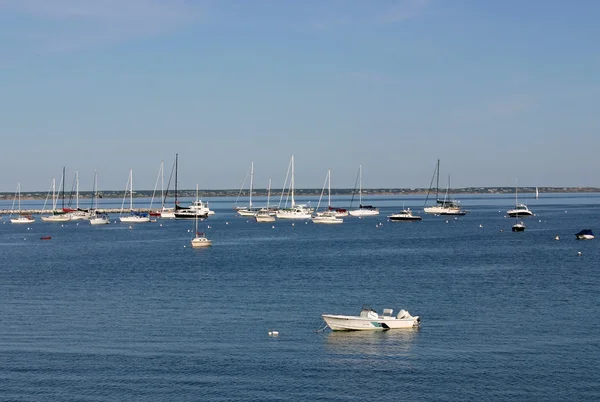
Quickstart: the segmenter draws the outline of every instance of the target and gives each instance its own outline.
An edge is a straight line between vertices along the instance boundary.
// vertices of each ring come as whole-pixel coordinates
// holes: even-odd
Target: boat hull
[[[254,215],[256,222],[266,223],[267,222],[272,222],[276,221],[276,220],[275,216],[267,215]]]
[[[533,213],[529,212],[510,212],[510,211],[506,214],[510,217],[528,217],[533,216]]]
[[[204,248],[212,246],[212,241],[204,237],[199,237],[192,239],[191,244],[192,248]]]
[[[349,215],[356,217],[373,216],[379,215],[379,211],[374,209],[357,209],[359,210],[355,210],[349,211]]]
[[[35,219],[23,218],[13,218],[9,220],[11,221],[11,223],[19,224],[23,224],[34,223],[35,221]]]
[[[67,215],[56,215],[54,216],[42,216],[41,219],[43,222],[62,223],[67,222],[71,220],[71,217]]]
[[[468,212],[459,208],[447,208],[435,206],[430,206],[432,207],[425,207],[424,210],[425,213],[439,215],[449,215],[462,216],[464,215]]]
[[[121,222],[126,223],[143,223],[150,222],[150,218],[145,216],[127,216],[125,217],[121,217],[119,218]]]
[[[330,217],[318,216],[312,218],[313,223],[318,224],[339,224],[343,223],[343,219],[342,219],[335,217]]]
[[[418,327],[420,322],[419,317],[401,318],[388,317],[384,318],[379,317],[378,319],[353,316],[335,315],[323,314],[322,317],[329,327],[334,331],[377,331],[393,329],[408,329]]]

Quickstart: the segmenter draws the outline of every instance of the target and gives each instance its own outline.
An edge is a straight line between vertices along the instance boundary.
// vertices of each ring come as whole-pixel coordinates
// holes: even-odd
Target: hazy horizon
[[[513,186],[544,187],[600,187],[600,161],[595,155],[600,146],[600,126],[596,106],[600,100],[600,56],[598,51],[600,3],[589,0],[575,2],[442,0],[321,1],[291,2],[260,0],[251,2],[188,0],[162,2],[155,0],[0,0],[0,39],[3,45],[0,61],[3,155],[0,161],[0,192],[14,192],[19,180],[23,191],[47,191],[53,176],[59,180],[64,165],[67,170],[66,188],[70,188],[77,168],[82,192],[91,190],[96,169],[99,190],[125,190],[130,168],[134,175],[134,190],[153,190],[162,159],[167,182],[175,153],[179,153],[179,187],[189,189],[239,189],[252,161],[255,165],[254,187],[282,187],[291,155],[295,156],[296,188],[321,188],[328,169],[332,169],[332,188],[353,188],[359,164],[363,165],[363,188],[428,188],[437,159],[441,159],[440,188],[446,188],[449,174],[452,188]]]

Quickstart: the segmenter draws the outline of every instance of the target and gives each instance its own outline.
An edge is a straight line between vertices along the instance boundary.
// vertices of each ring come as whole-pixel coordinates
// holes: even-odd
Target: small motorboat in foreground
[[[417,316],[413,317],[406,310],[400,310],[397,316],[393,316],[393,309],[384,309],[382,315],[378,315],[376,311],[367,306],[363,306],[359,316],[334,315],[326,314],[322,314],[322,317],[328,326],[334,331],[377,330],[402,329],[418,327],[420,324],[420,318]]]
[[[592,229],[584,229],[579,232],[575,234],[577,240],[589,240],[594,239],[594,236],[591,230]]]
[[[398,213],[388,216],[389,221],[418,221],[422,220],[422,217],[418,215],[413,215],[409,207],[408,209],[405,209]]]

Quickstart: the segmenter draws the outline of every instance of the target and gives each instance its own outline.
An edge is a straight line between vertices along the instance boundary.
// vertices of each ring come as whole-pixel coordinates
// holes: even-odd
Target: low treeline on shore
[[[362,189],[363,195],[424,195],[430,191],[425,188],[380,188],[376,189]],[[452,194],[511,194],[515,192],[515,187],[469,187],[465,188],[448,189],[448,192]],[[591,193],[600,192],[600,188],[592,187],[538,187],[537,192],[542,193]],[[229,197],[248,196],[248,190],[243,191],[230,189],[223,190],[206,190],[200,191],[201,197]],[[48,191],[38,191],[36,192],[21,192],[21,200],[45,199],[48,195]],[[323,190],[320,189],[295,189],[295,196],[319,196]],[[161,198],[161,194],[152,190],[143,190],[133,192],[133,197],[144,198],[154,197]],[[123,197],[123,190],[99,191],[99,198],[116,198]],[[331,196],[350,196],[355,193],[355,189],[331,189]],[[178,198],[196,197],[196,189],[178,190]],[[536,193],[536,187],[519,187],[519,193]],[[251,193],[255,196],[267,196],[267,189],[256,189]],[[0,200],[14,199],[14,193],[4,192],[0,194]],[[92,191],[79,191],[79,198],[92,198]],[[271,189],[271,196],[275,197],[282,193],[282,189]],[[174,192],[168,192],[166,197],[173,198]],[[76,195],[68,193],[64,198],[72,198]]]

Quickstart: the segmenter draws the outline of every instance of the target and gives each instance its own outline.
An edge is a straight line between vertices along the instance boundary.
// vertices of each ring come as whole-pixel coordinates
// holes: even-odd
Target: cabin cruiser
[[[196,217],[200,219],[204,219],[208,217],[210,211],[206,204],[200,200],[195,200],[189,207],[185,208],[177,207],[174,214],[176,219],[195,219]]]
[[[422,217],[418,215],[413,215],[411,210],[410,211],[410,208],[402,210],[400,213],[389,215],[388,218],[391,221],[418,221],[422,220]]]
[[[510,217],[523,217],[534,216],[533,212],[529,210],[527,206],[524,204],[517,204],[515,208],[507,211],[507,215]]]
[[[379,314],[368,306],[363,306],[359,316],[334,315],[328,314],[321,314],[327,325],[334,331],[371,330],[382,330],[419,327],[421,319],[417,316],[412,316],[405,310],[400,310],[397,316],[393,316],[393,309],[384,309],[382,315],[377,315]]]

